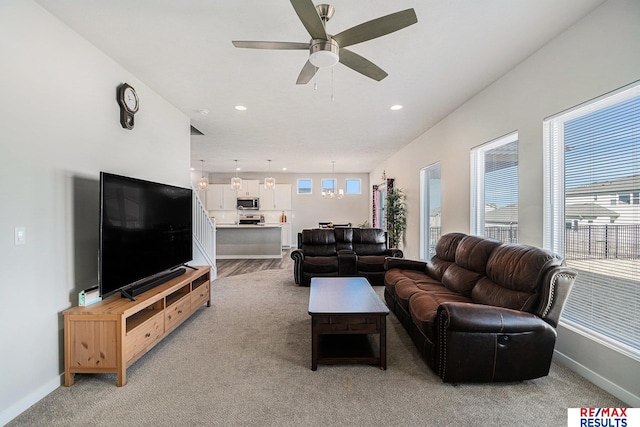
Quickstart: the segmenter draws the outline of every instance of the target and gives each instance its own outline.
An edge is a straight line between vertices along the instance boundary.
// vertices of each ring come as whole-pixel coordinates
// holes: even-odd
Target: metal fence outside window
[[[576,226],[565,229],[565,259],[570,260],[603,259],[620,259],[631,260],[640,258],[640,224],[621,225],[611,224],[605,224],[603,225],[584,225]]]

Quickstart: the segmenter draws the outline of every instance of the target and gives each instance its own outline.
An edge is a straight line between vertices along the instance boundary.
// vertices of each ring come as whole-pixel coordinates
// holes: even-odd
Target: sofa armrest
[[[342,277],[356,276],[357,272],[357,254],[352,250],[343,249],[338,251],[338,267],[339,271],[338,275]]]
[[[500,333],[525,332],[531,331],[536,328],[546,328],[546,323],[539,317],[530,313],[499,307],[479,304],[458,302],[448,302],[440,304],[438,308],[438,330],[462,331],[473,332]]]
[[[439,305],[436,321],[437,340],[434,366],[444,382],[491,382],[520,381],[548,375],[556,339],[556,331],[550,324],[533,314],[499,307],[469,303],[450,302]]]
[[[304,253],[301,249],[296,249],[291,251],[290,255],[294,262],[294,279],[295,283],[299,285],[303,283],[302,274],[302,267],[304,259]]]
[[[544,320],[554,327],[557,327],[560,316],[578,273],[574,270],[565,266],[557,266],[548,270],[544,275],[539,297],[540,303],[536,312]]]
[[[396,269],[415,270],[423,272],[426,272],[426,262],[418,260],[413,260],[401,258],[391,257],[385,258],[385,270]]]

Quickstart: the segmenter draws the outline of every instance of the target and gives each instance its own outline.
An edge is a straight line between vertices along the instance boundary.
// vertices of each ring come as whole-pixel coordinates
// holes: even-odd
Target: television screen
[[[157,183],[101,172],[100,177],[100,221],[99,252],[99,279],[100,293],[103,298],[122,288],[155,276],[192,260],[192,190],[184,188]]]

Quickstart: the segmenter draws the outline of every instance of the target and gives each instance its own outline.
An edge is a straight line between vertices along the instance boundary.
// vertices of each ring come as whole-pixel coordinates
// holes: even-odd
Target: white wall
[[[189,186],[190,142],[188,118],[125,70],[31,0],[3,0],[0,4],[0,142],[0,259],[2,263],[0,270],[0,342],[0,425],[4,424],[61,384],[63,368],[62,329],[62,311],[76,304],[78,291],[97,282],[98,181],[101,170],[182,186]],[[137,89],[141,105],[134,130],[124,130],[119,123],[119,107],[116,101],[116,87],[126,81]],[[26,227],[26,246],[14,246],[14,229],[17,225]]]
[[[542,120],[547,117],[640,79],[640,2],[629,0],[610,0],[453,112],[432,128],[371,172],[372,179],[386,170],[388,177],[396,178],[395,186],[405,190],[409,206],[406,257],[419,258],[419,170],[440,160],[442,176],[442,233],[455,231],[470,232],[470,149],[513,131],[519,131],[519,237],[521,242],[541,246],[543,241],[543,205]],[[557,347],[559,359],[634,406],[640,406],[640,363],[612,351],[560,326]]]

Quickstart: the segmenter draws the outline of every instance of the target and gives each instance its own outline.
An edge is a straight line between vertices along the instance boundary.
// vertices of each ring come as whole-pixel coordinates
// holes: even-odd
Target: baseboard
[[[635,395],[624,389],[602,376],[574,360],[556,350],[554,352],[554,360],[560,364],[565,366],[599,387],[621,400],[631,407],[640,407],[640,397]]]
[[[52,379],[19,400],[0,413],[0,426],[4,426],[23,412],[39,401],[62,385],[63,383],[64,374],[59,375],[61,376]]]

